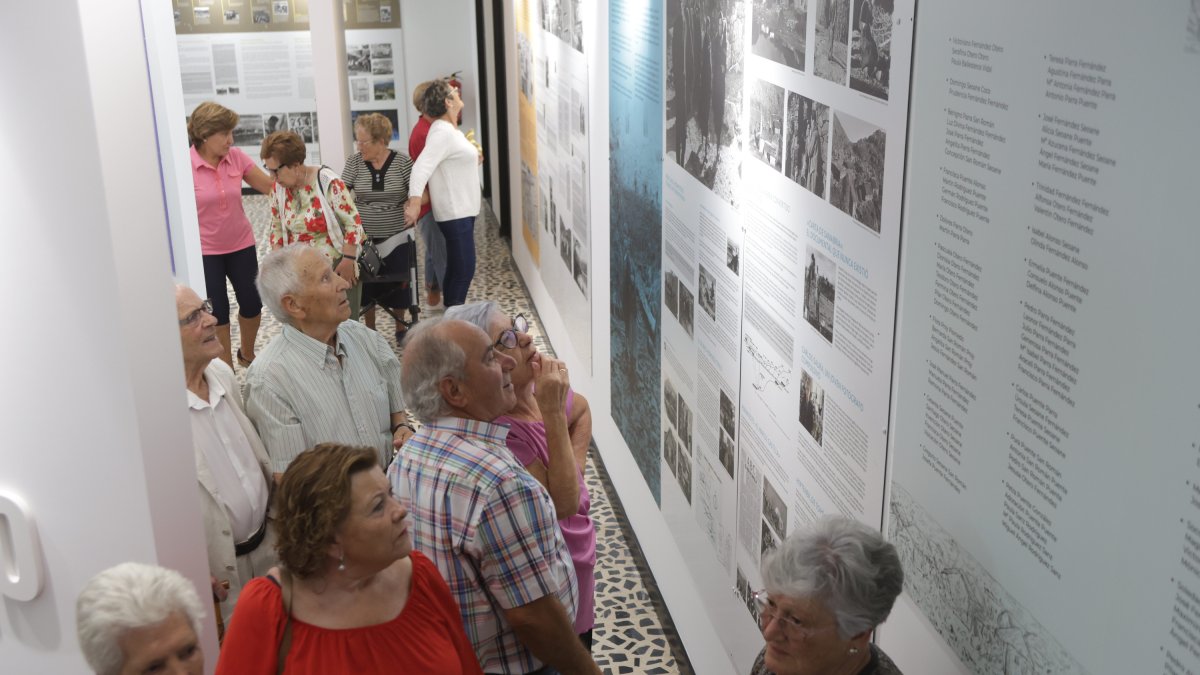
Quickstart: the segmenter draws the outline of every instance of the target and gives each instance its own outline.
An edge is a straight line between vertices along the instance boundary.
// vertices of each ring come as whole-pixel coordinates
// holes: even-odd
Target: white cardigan
[[[478,151],[454,125],[442,119],[437,119],[431,125],[424,148],[413,165],[410,180],[410,195],[420,195],[428,183],[433,217],[436,221],[443,222],[461,218],[477,216],[480,210],[481,193],[478,171]]]

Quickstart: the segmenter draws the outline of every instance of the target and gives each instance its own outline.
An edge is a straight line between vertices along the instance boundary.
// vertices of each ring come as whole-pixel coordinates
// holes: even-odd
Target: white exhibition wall
[[[1200,320],[1194,310],[1196,230],[1186,195],[1194,188],[1200,146],[1191,128],[1200,92],[1194,85],[1200,65],[1200,7],[1185,3],[1133,10],[1110,3],[920,3],[888,2],[712,3],[523,0],[505,18],[510,89],[511,177],[514,254],[550,336],[597,410],[596,440],[697,672],[745,672],[762,642],[744,600],[769,541],[831,511],[861,518],[895,539],[909,573],[905,592],[877,639],[907,672],[1195,672],[1200,662],[1197,604],[1200,517],[1195,511],[1199,361],[1188,354]],[[565,31],[554,21],[580,13],[589,100],[590,351],[578,349],[580,324],[562,310],[563,281],[545,262],[557,253],[539,190],[519,187],[516,178],[542,162],[547,138],[561,137],[561,119],[542,114],[542,65]],[[692,53],[683,35],[738,35]],[[709,105],[724,86],[724,111]]]
[[[0,89],[39,104],[0,106],[0,149],[6,157],[39,158],[68,166],[69,175],[47,180],[27,162],[4,162],[0,176],[10,195],[22,197],[21,217],[6,218],[0,226],[9,240],[22,241],[34,232],[51,235],[8,261],[0,276],[11,297],[2,304],[12,324],[1,340],[11,360],[0,389],[7,438],[0,451],[0,494],[22,500],[32,514],[44,562],[42,592],[30,601],[0,596],[0,660],[6,672],[84,672],[74,630],[74,599],[85,582],[103,568],[132,559],[180,569],[204,596],[209,587],[174,314],[166,221],[139,4],[131,2],[103,4],[50,0],[7,8],[0,50]],[[7,575],[29,575],[34,570],[9,568],[9,543],[27,541],[9,520],[1,529],[0,554]],[[206,651],[216,654],[215,626],[202,635]],[[38,68],[29,68],[29,54],[41,53]]]

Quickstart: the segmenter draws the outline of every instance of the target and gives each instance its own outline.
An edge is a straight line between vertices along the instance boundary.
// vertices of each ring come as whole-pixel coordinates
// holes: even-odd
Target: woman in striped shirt
[[[355,204],[361,217],[364,230],[368,238],[377,244],[405,229],[404,208],[409,192],[409,180],[412,164],[409,157],[390,149],[388,145],[392,137],[392,125],[387,116],[377,113],[359,115],[354,124],[355,142],[358,152],[348,158],[341,179],[354,193]],[[375,328],[375,311],[373,305],[364,315],[367,327]],[[401,324],[397,326],[397,339],[405,332]]]

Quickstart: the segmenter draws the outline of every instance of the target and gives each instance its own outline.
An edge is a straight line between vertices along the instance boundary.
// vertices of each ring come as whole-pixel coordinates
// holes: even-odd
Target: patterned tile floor
[[[605,673],[667,675],[693,673],[692,668],[599,456],[593,445],[586,474],[586,482],[592,497],[592,514],[597,530],[596,613],[593,654]],[[531,330],[538,348],[553,355],[553,349],[540,329],[537,313],[512,260],[507,244],[498,235],[494,217],[485,203],[484,213],[476,227],[477,269],[467,301],[491,299],[513,314],[522,313],[533,318]],[[260,258],[266,251],[266,238],[263,234],[269,217],[266,197],[255,195],[244,197],[245,208],[255,228]],[[279,331],[279,325],[266,309],[256,345],[260,349]],[[381,312],[376,326],[399,353],[393,334],[394,321]],[[232,325],[234,345],[238,343],[237,324]],[[230,291],[230,307],[236,307],[236,300]]]

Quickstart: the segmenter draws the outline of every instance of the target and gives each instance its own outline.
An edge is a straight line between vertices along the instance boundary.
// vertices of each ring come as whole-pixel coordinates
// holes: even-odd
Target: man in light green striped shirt
[[[350,308],[346,293],[349,284],[334,272],[327,259],[309,245],[295,244],[269,253],[261,262],[257,284],[262,299],[284,328],[260,353],[246,373],[246,411],[266,446],[275,473],[278,477],[298,454],[324,441],[378,448],[382,466],[389,463],[394,448],[399,447],[414,433],[406,415],[400,384],[400,362],[383,337],[354,320],[349,322]]]

